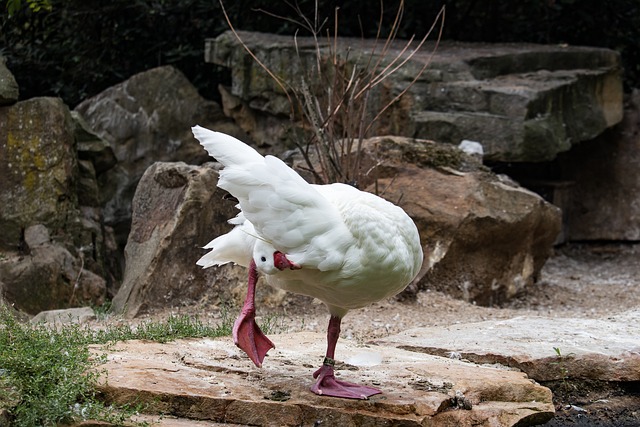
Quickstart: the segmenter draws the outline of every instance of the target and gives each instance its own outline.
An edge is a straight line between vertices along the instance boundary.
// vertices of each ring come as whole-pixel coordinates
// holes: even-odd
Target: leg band
[[[327,357],[325,357],[323,363],[323,365],[330,366],[335,366],[335,360],[331,358]]]

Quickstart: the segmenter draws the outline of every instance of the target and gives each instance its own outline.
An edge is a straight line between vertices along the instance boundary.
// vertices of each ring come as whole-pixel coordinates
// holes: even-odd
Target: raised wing
[[[352,236],[337,208],[294,171],[278,158],[271,156],[262,157],[258,152],[233,137],[199,127],[194,127],[194,134],[211,156],[221,162],[224,167],[220,174],[218,186],[226,190],[239,200],[239,204],[244,215],[253,225],[259,238],[266,240],[277,249],[285,253],[290,260],[304,267],[316,268],[323,271],[340,268],[344,262],[344,255],[351,244]]]
[[[209,154],[222,164],[226,166],[248,162],[259,162],[264,157],[251,147],[231,136],[220,132],[216,132],[199,126],[193,126],[192,131],[196,138]]]

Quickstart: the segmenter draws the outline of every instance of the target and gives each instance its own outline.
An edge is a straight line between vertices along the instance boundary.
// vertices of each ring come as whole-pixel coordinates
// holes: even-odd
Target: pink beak
[[[287,259],[286,255],[279,251],[273,253],[274,259],[274,263],[275,267],[282,271],[282,270],[289,269],[294,270],[302,267],[294,263]]]

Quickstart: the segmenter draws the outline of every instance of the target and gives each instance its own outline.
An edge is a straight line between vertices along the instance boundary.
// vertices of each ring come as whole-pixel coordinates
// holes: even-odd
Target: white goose
[[[232,262],[249,268],[248,293],[241,313],[233,327],[234,342],[260,367],[268,350],[275,347],[255,323],[254,295],[258,273],[263,274],[269,285],[292,292],[314,297],[325,303],[330,314],[327,352],[322,366],[312,375],[318,380],[311,389],[315,394],[362,399],[380,393],[378,389],[337,380],[334,375],[334,354],[340,331],[341,320],[347,312],[394,295],[403,290],[418,273],[423,259],[417,228],[408,215],[399,207],[379,197],[344,184],[310,185],[278,158],[271,156],[264,157],[252,148],[231,136],[196,126],[191,130],[209,154],[224,166],[217,185],[238,199],[241,212],[228,222],[236,226],[230,232],[218,237],[204,247],[210,251],[196,263],[204,268]]]

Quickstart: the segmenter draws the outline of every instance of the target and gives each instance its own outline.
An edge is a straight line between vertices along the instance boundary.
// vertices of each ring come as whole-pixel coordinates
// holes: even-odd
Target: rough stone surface
[[[364,169],[369,169],[371,164],[379,164],[378,170],[373,170],[371,175],[377,176],[377,188],[386,199],[398,203],[412,218],[418,227],[425,254],[423,269],[405,295],[427,288],[440,290],[462,299],[484,305],[500,304],[508,300],[535,281],[550,252],[561,225],[560,211],[536,194],[491,173],[479,165],[477,160],[454,147],[400,137],[378,137],[367,141],[364,146],[370,158],[362,164]],[[376,184],[368,184],[368,191],[375,192]]]
[[[147,168],[157,161],[180,161],[197,164],[207,161],[207,154],[194,139],[190,130],[193,125],[198,124],[237,135],[237,129],[223,116],[220,108],[215,102],[206,100],[200,96],[195,88],[181,72],[169,66],[153,69],[136,75],[79,104],[76,109],[98,136],[109,142],[118,162],[116,167],[106,172],[100,181],[103,195],[105,222],[116,230],[117,243],[124,247],[129,230],[131,218],[131,203],[138,182]]]
[[[240,424],[222,422],[220,423],[211,421],[197,420],[166,415],[158,415],[156,416],[141,414],[131,418],[135,421],[140,422],[144,422],[157,427],[239,427]],[[77,427],[85,427],[81,425]]]
[[[6,66],[4,57],[0,56],[0,106],[5,105],[9,105],[14,103],[18,101],[19,95],[19,88],[15,79],[13,75]]]
[[[177,305],[219,293],[216,298],[230,297],[230,290],[244,282],[244,269],[231,266],[203,270],[194,263],[206,252],[200,248],[218,235],[226,232],[232,228],[225,222],[237,213],[233,202],[222,199],[225,192],[216,188],[217,174],[212,163],[202,166],[192,166],[181,163],[159,163],[149,167],[140,181],[133,203],[133,215],[132,228],[125,250],[126,266],[122,285],[113,301],[113,310],[131,317],[150,309]]]
[[[104,279],[91,271],[83,268],[82,260],[75,256],[68,250],[55,242],[48,242],[42,241],[37,246],[24,247],[24,253],[4,252],[0,262],[0,281],[4,282],[6,299],[13,304],[15,308],[30,314],[35,314],[45,310],[76,306],[80,304],[89,303],[100,305],[104,302],[106,291],[106,283]],[[34,234],[27,230],[24,235]]]
[[[440,426],[463,425],[494,426],[523,426],[541,424],[550,419],[554,412],[550,391],[530,380],[522,373],[497,367],[485,367],[459,361],[375,345],[360,346],[344,341],[338,343],[337,354],[341,361],[337,366],[337,374],[344,379],[379,386],[385,393],[363,401],[331,398],[313,395],[308,389],[313,380],[312,374],[324,354],[324,335],[310,333],[271,336],[278,348],[271,351],[261,370],[257,368],[233,345],[231,338],[186,340],[164,344],[136,341],[119,344],[108,350],[107,363],[99,368],[106,369],[107,383],[101,387],[107,401],[124,403],[133,401],[149,404],[147,411],[193,419],[244,425],[292,426],[319,424],[350,426],[372,425]],[[357,366],[351,361],[361,354],[383,354],[382,362],[374,366]]]
[[[78,156],[79,160],[91,161],[97,175],[101,174],[116,166],[117,160],[112,148],[106,140],[98,136],[89,126],[81,115],[76,111],[71,111],[71,115],[74,120],[74,126],[75,136],[77,144]]]
[[[395,346],[407,350],[441,356],[455,356],[472,362],[489,364],[496,363],[522,370],[531,378],[541,382],[559,380],[597,380],[609,382],[625,382],[640,381],[640,309],[631,311],[603,319],[516,317],[512,319],[459,324],[443,327],[410,329],[397,335],[375,341],[381,345]]]
[[[441,42],[433,57],[433,44],[428,44],[399,70],[384,81],[369,99],[369,104],[378,111],[409,85],[427,61],[428,67],[403,98],[381,118],[376,133],[408,136],[458,144],[463,138],[481,142],[488,161],[540,161],[551,160],[575,143],[593,138],[622,119],[622,86],[619,55],[615,51],[597,48],[523,44],[480,44]],[[290,107],[283,91],[251,57],[231,33],[227,32],[217,38],[206,40],[205,60],[230,68],[232,76],[231,94],[236,98],[228,110],[236,109],[242,116],[250,119],[243,124],[250,127],[265,120],[253,120],[254,115],[237,110],[236,106],[273,115],[288,115]],[[288,83],[295,85],[312,68],[302,64],[315,62],[315,46],[309,38],[297,37],[295,44],[292,37],[246,32],[239,32],[241,39],[269,69]],[[367,61],[374,48],[374,40],[340,38],[337,51],[344,52],[350,47],[349,59]],[[404,48],[404,42],[396,41],[381,62],[386,66]],[[320,48],[328,54],[329,47],[321,40]],[[275,132],[259,131],[266,135],[277,134],[277,125]],[[244,128],[250,132],[258,129]]]
[[[24,242],[27,248],[35,248],[35,247],[47,244],[51,242],[51,237],[48,229],[44,225],[40,224],[36,224],[25,229],[24,236]]]
[[[109,143],[95,134],[81,116],[73,110],[71,114],[74,122],[74,135],[77,146],[78,171],[77,186],[78,203],[80,207],[82,227],[85,231],[81,239],[76,239],[77,245],[92,251],[92,257],[86,257],[87,267],[107,280],[109,296],[113,297],[116,285],[122,280],[121,261],[122,255],[115,242],[115,234],[113,228],[106,226],[102,208],[104,196],[104,182],[108,180],[107,173],[116,166],[117,160]]]
[[[229,89],[222,85],[219,85],[219,90],[222,100],[222,105],[225,116],[232,118],[239,128],[245,131],[247,135],[242,141],[256,144],[263,150],[264,154],[273,154],[278,155],[291,146],[287,140],[291,133],[291,122],[283,126],[282,116],[276,116],[258,109],[252,108],[250,104],[246,101],[233,94]]]
[[[76,149],[73,132],[73,122],[67,108],[59,98],[34,98],[0,109],[0,157],[3,161],[0,170],[0,181],[2,185],[0,192],[0,248],[15,249],[19,246],[24,228],[34,224],[43,224],[53,231],[67,227],[70,220],[76,216],[77,199],[75,186],[77,174]]]
[[[94,311],[91,307],[80,307],[76,308],[45,311],[39,313],[31,319],[32,323],[67,324],[70,323],[81,324],[95,319],[96,315]]]

